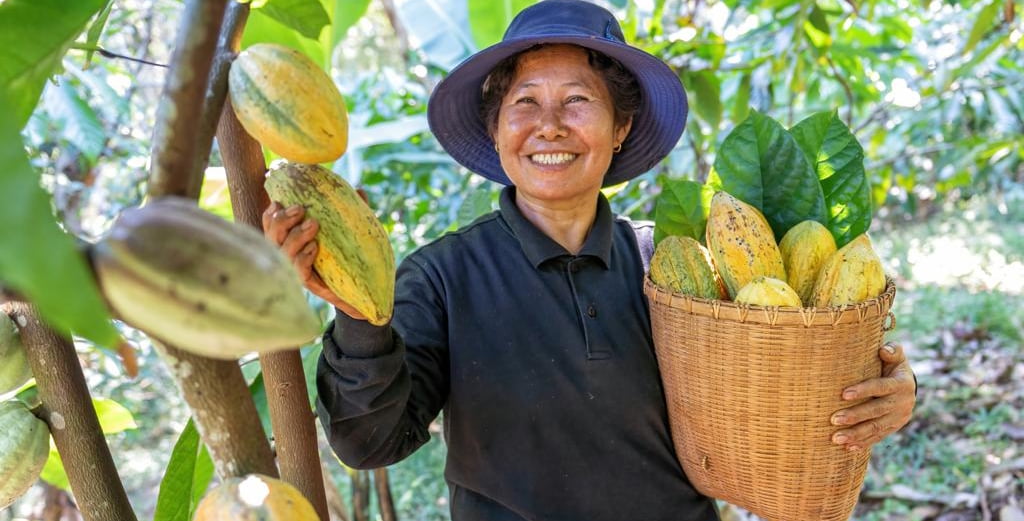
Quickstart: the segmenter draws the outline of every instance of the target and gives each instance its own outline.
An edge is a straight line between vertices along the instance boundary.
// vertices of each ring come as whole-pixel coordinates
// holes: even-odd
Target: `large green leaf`
[[[90,163],[95,163],[105,147],[107,138],[103,126],[93,109],[84,101],[70,81],[63,79],[60,84],[47,92],[45,107],[49,109],[55,118],[61,123],[63,136],[89,159]]]
[[[36,305],[44,319],[52,326],[67,335],[72,331],[106,347],[115,348],[119,336],[110,319],[91,273],[72,239],[59,228],[52,213],[50,197],[39,184],[39,176],[31,167],[22,144],[21,137],[12,118],[0,117],[0,164],[5,166],[0,172],[0,222],[6,223],[0,236],[0,283],[18,290]],[[10,107],[0,91],[0,114],[11,114]]]
[[[692,237],[702,243],[705,243],[705,229],[710,206],[710,201],[715,191],[708,185],[702,185],[690,180],[668,180],[662,183],[662,191],[656,200],[654,241],[657,243],[667,236],[675,235]]]
[[[325,64],[325,55],[322,47],[319,42],[304,37],[294,29],[287,26],[274,19],[264,12],[264,9],[253,9],[250,14],[244,30],[241,46],[244,48],[256,43],[277,43],[302,52],[317,64]]]
[[[23,127],[35,106],[43,89],[46,79],[58,68],[61,59],[74,40],[82,31],[91,17],[106,4],[106,0],[7,0],[0,3],[0,95],[6,94],[8,104],[3,106],[3,118],[12,120],[13,126],[19,129]]]
[[[323,28],[331,23],[328,14],[319,2],[308,0],[270,0],[258,10],[260,12],[277,21],[283,25],[294,30],[304,37],[314,40],[318,39]]]
[[[137,428],[132,413],[122,405],[114,400],[103,398],[93,398],[92,403],[97,415],[102,432],[109,435]],[[51,437],[50,454],[39,477],[51,485],[69,492],[71,491],[69,482],[60,456]]]
[[[865,173],[863,149],[849,129],[839,117],[837,111],[816,113],[794,126],[790,131],[810,162],[814,167],[821,184],[828,214],[826,225],[840,247],[869,229],[872,216],[871,188]]]
[[[114,0],[108,0],[105,6],[90,26],[86,34],[86,39],[85,46],[92,48],[97,47],[99,39],[104,29],[109,18],[110,13],[113,6]],[[90,49],[86,55],[84,68],[88,68],[93,57],[95,51]]]
[[[1004,0],[991,0],[980,12],[972,27],[968,38],[962,51],[965,55],[971,52],[974,48],[985,36],[989,34],[1004,3]]]
[[[189,521],[199,501],[205,492],[213,476],[214,466],[205,446],[202,442],[192,420],[189,420],[176,443],[160,486],[153,521]]]
[[[720,82],[713,71],[705,70],[694,72],[685,73],[686,86],[692,97],[690,105],[693,112],[711,128],[712,134],[717,130],[723,114],[723,105],[721,99],[721,93]]]
[[[517,13],[524,8],[534,4],[536,0],[468,0],[470,26],[473,38],[479,48],[483,48],[498,42],[502,37],[509,24]]]
[[[332,18],[333,22],[330,32],[330,40],[326,42],[328,53],[332,51],[340,41],[344,39],[349,29],[358,22],[366,12],[371,0],[322,0],[328,3],[328,9],[332,11]]]
[[[822,189],[814,170],[793,136],[775,120],[753,109],[748,118],[734,128],[723,142],[715,158],[714,169],[708,183],[717,190],[723,190],[762,211],[778,240],[795,224],[810,219],[826,222],[825,204]]]

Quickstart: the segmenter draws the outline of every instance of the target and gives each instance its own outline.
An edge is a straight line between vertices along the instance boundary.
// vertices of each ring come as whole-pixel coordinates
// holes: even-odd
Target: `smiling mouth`
[[[558,165],[568,163],[578,157],[578,154],[564,153],[545,153],[543,154],[534,154],[529,156],[532,161],[539,164],[548,165]]]

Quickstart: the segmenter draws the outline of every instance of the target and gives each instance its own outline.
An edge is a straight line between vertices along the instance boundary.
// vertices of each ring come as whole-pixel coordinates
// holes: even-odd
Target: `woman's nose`
[[[547,105],[542,110],[538,121],[536,135],[541,138],[549,140],[567,136],[568,132],[563,120],[562,108],[557,106]]]

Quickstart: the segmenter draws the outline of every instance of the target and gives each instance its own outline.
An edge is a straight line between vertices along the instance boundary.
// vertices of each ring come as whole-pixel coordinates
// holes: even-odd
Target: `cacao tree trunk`
[[[44,324],[35,308],[26,302],[11,301],[0,305],[0,312],[7,313],[18,326],[42,404],[37,413],[48,426],[63,463],[71,487],[85,521],[132,521],[136,519],[102,432],[73,342]]]
[[[397,521],[397,517],[391,491],[388,469],[385,467],[373,470],[374,480],[382,521]]]
[[[353,470],[349,473],[352,484],[352,499],[353,517],[354,521],[370,521],[369,511],[370,501],[370,481],[369,472],[365,470]]]
[[[205,111],[221,112],[221,107],[204,102],[208,84],[216,85],[217,81],[209,82],[213,57],[222,27],[227,0],[190,0],[186,6],[155,126],[153,164],[148,192],[152,198],[170,195],[197,198],[204,171],[196,157],[200,150],[209,150],[209,145],[199,147],[198,138],[205,133],[197,129]],[[221,477],[240,476],[249,473],[259,473],[274,477],[278,476],[268,441],[265,436],[255,407],[237,362],[209,359],[183,351],[171,345],[162,345],[161,352],[193,413],[196,425]]]

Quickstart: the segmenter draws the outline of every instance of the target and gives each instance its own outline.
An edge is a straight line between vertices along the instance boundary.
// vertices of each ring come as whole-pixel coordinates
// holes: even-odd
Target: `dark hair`
[[[614,113],[614,125],[620,127],[628,122],[640,107],[641,101],[641,91],[634,75],[618,61],[600,52],[587,48],[582,48],[588,53],[588,63],[603,79],[612,98]],[[544,47],[549,44],[538,44],[502,60],[491,71],[483,83],[479,114],[491,136],[495,133],[502,100],[509,90],[517,69],[519,58],[524,54]]]

